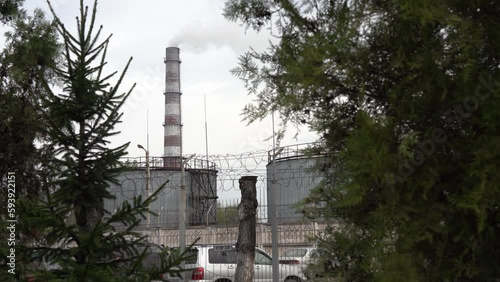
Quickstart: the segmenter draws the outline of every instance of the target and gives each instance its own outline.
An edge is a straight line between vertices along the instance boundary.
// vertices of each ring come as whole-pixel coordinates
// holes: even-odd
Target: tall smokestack
[[[176,47],[168,47],[166,50],[165,66],[166,65],[165,102],[164,142],[164,157],[171,159],[174,163],[169,162],[171,167],[175,162],[175,159],[180,158],[182,154],[182,133],[181,110],[180,74],[180,63],[181,63],[179,55],[180,50]]]

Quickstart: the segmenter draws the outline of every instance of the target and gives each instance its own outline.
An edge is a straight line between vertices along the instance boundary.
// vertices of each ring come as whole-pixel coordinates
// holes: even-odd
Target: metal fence
[[[273,257],[272,228],[269,223],[256,223],[256,254],[254,260],[254,281],[273,281],[273,271],[272,260],[279,260],[278,282],[300,282],[306,280],[312,276],[308,271],[308,265],[315,262],[311,255],[315,250],[314,238],[322,235],[328,224],[324,222],[299,222],[277,225],[277,248],[278,258]],[[187,246],[196,241],[196,245],[191,252],[197,256],[188,267],[196,269],[184,274],[187,281],[191,281],[189,277],[211,281],[236,282],[234,278],[237,265],[236,259],[238,255],[234,247],[236,245],[239,233],[239,224],[198,226],[188,227],[185,236]],[[141,231],[148,236],[148,241],[170,248],[178,247],[180,234],[178,229],[166,229],[159,228]],[[168,279],[173,282],[182,280]],[[217,247],[224,247],[219,252]],[[302,257],[294,257],[298,255]]]
[[[288,249],[300,247],[314,247],[314,237],[322,234],[328,223],[314,222],[303,222],[301,223],[291,223],[278,225],[278,243],[280,256]],[[188,245],[198,240],[197,244],[226,245],[235,245],[238,237],[238,224],[232,224],[230,225],[198,226],[194,227],[188,227],[186,231],[186,244]],[[179,247],[179,229],[167,229],[157,228],[155,229],[143,230],[142,233],[148,236],[148,241],[167,247]],[[271,254],[271,225],[266,223],[258,223],[256,227],[256,246],[261,248]]]
[[[186,246],[198,239],[198,244],[235,246],[238,236],[238,224],[237,207],[240,201],[238,180],[244,176],[258,176],[256,185],[258,205],[256,217],[257,221],[256,233],[257,237],[256,246],[268,254],[272,254],[272,230],[270,220],[268,197],[269,191],[276,191],[277,242],[278,256],[283,259],[288,250],[295,249],[314,248],[314,237],[323,233],[328,224],[324,222],[316,222],[306,221],[296,209],[296,205],[322,180],[322,176],[312,168],[324,159],[320,156],[309,157],[304,153],[312,144],[303,144],[279,148],[274,153],[274,159],[269,151],[248,152],[237,155],[214,155],[207,157],[193,158],[186,166],[186,174],[180,172],[180,162],[175,159],[166,161],[163,157],[152,157],[149,161],[151,172],[150,187],[154,188],[169,179],[168,187],[159,195],[158,203],[154,203],[152,208],[157,214],[141,224],[141,231],[148,236],[148,241],[168,247],[178,247],[180,235],[179,206],[179,190],[183,177],[188,191]],[[123,185],[113,192],[116,196],[147,194],[145,188],[146,174],[144,170],[146,160],[142,158],[129,158],[124,161],[132,168],[123,179],[124,184],[130,183],[134,185]],[[209,172],[212,177],[197,180],[191,173],[200,171]],[[108,203],[108,209],[112,209],[118,203]],[[201,193],[196,194],[199,189],[206,191]],[[206,186],[201,182],[207,182]],[[200,215],[194,217],[188,215]]]

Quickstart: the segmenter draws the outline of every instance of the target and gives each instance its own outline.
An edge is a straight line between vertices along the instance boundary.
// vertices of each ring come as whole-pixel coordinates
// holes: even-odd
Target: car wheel
[[[296,277],[288,277],[290,278],[286,278],[284,282],[301,282],[302,280],[300,278]]]

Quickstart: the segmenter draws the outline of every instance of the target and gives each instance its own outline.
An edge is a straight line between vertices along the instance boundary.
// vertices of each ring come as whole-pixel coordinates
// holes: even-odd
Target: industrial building
[[[127,165],[129,169],[118,177],[118,185],[110,184],[110,192],[117,199],[105,201],[105,208],[111,212],[120,207],[123,202],[132,200],[134,196],[140,195],[144,198],[164,185],[163,189],[159,194],[156,201],[151,204],[150,209],[158,215],[152,215],[141,222],[140,227],[147,228],[179,228],[179,223],[181,196],[181,187],[184,186],[186,190],[187,210],[187,226],[194,226],[216,224],[216,212],[215,205],[217,197],[217,189],[216,184],[217,170],[214,163],[192,157],[184,157],[182,149],[182,119],[180,67],[180,50],[176,47],[167,47],[164,61],[165,65],[165,92],[164,147],[164,154],[160,157],[150,157],[148,151],[141,146],[146,152],[146,157],[127,158],[123,160]]]

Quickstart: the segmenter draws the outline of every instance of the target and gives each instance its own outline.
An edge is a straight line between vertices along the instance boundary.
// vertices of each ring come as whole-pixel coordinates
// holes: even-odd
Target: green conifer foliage
[[[19,250],[13,244],[19,245],[28,243],[38,239],[43,234],[32,225],[20,220],[23,214],[21,207],[24,203],[33,201],[43,194],[43,175],[48,172],[43,164],[44,159],[52,157],[50,150],[40,148],[39,144],[45,142],[47,136],[44,132],[45,126],[45,120],[40,110],[41,98],[47,94],[42,84],[42,77],[50,83],[54,82],[54,74],[49,66],[56,64],[59,53],[56,29],[40,9],[35,9],[32,14],[28,14],[22,7],[22,1],[15,1],[0,1],[0,19],[2,27],[6,27],[9,31],[5,33],[5,44],[2,48],[0,55],[0,201],[3,207],[0,211],[0,238],[10,238],[15,233],[15,241],[1,240],[0,245],[0,280],[4,281],[8,279],[16,280],[15,274],[7,272],[13,268],[5,264],[11,260],[6,257],[15,255],[18,260],[21,255]],[[11,223],[9,219],[18,219],[14,229],[8,229]],[[23,267],[18,263],[18,270]],[[13,248],[19,252],[12,252]]]
[[[232,71],[245,82],[249,93],[257,98],[255,102],[243,110],[250,122],[278,111],[285,121],[298,124],[305,123],[320,134],[325,146],[317,149],[328,156],[326,164],[320,167],[325,173],[325,179],[304,202],[302,207],[307,216],[333,220],[340,225],[330,229],[318,243],[335,269],[322,274],[336,277],[342,281],[497,281],[500,277],[497,265],[500,261],[499,225],[500,180],[498,172],[500,165],[499,129],[500,123],[500,70],[500,5],[495,1],[414,1],[410,0],[382,1],[354,0],[315,1],[227,0],[224,14],[229,20],[242,22],[248,27],[263,31],[269,28],[278,41],[265,52],[251,51],[241,56],[239,66]]]
[[[54,23],[62,42],[62,57],[60,62],[46,61],[59,87],[54,87],[49,79],[43,75],[44,67],[36,69],[36,82],[42,84],[46,94],[40,96],[43,111],[44,131],[43,151],[51,151],[52,158],[43,158],[44,173],[39,176],[42,190],[38,198],[17,202],[19,222],[37,232],[41,240],[21,242],[16,246],[17,258],[17,276],[6,276],[13,281],[23,280],[33,276],[39,281],[149,281],[163,273],[179,274],[182,270],[177,266],[189,256],[187,252],[164,250],[158,262],[153,268],[142,263],[148,252],[143,247],[148,238],[137,231],[138,224],[150,212],[149,207],[164,186],[145,199],[140,195],[113,211],[107,211],[104,206],[104,200],[113,198],[108,189],[110,183],[118,184],[116,177],[127,168],[119,160],[126,152],[128,143],[114,148],[109,147],[109,138],[119,133],[115,129],[122,116],[120,109],[134,87],[123,93],[118,91],[132,58],[128,60],[123,71],[116,77],[117,71],[107,75],[105,69],[107,48],[111,36],[101,39],[102,26],[96,26],[97,0],[91,10],[81,0],[76,33],[72,33],[59,19],[49,3],[54,19]]]
[[[49,129],[49,133],[56,146],[55,153],[61,157],[56,160],[65,168],[57,183],[58,189],[54,194],[55,198],[74,208],[77,225],[84,230],[89,230],[103,215],[103,200],[112,197],[107,190],[108,182],[116,182],[115,178],[122,170],[118,159],[125,155],[128,143],[116,148],[108,148],[109,138],[119,133],[114,131],[115,126],[119,123],[122,115],[119,111],[132,89],[125,93],[119,93],[119,87],[132,59],[131,57],[115,83],[111,86],[111,79],[116,73],[108,74],[104,73],[105,59],[108,44],[111,36],[99,41],[102,27],[95,27],[96,4],[89,15],[88,7],[84,7],[82,0],[80,10],[80,15],[77,19],[77,34],[72,35],[59,20],[53,11],[59,32],[63,40],[64,47],[62,67],[54,69],[64,85],[61,93],[54,93],[50,89],[46,105],[51,111],[51,118]]]

